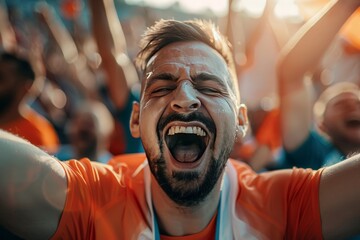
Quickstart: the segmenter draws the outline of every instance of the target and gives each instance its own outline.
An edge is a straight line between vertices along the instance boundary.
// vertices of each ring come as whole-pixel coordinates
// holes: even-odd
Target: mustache
[[[187,115],[184,115],[176,113],[169,114],[169,115],[165,117],[160,119],[157,127],[157,131],[159,135],[165,127],[165,126],[171,122],[176,121],[188,122],[195,121],[203,123],[210,132],[215,133],[216,133],[216,128],[215,124],[211,118],[207,117],[202,113],[198,112],[193,112]]]

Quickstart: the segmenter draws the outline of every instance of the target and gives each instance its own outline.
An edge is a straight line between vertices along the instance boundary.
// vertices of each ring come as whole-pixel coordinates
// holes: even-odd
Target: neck
[[[169,236],[181,236],[194,234],[203,231],[210,222],[212,218],[216,213],[220,198],[220,188],[222,177],[220,177],[214,188],[206,198],[204,201],[195,206],[188,207],[180,206],[170,199],[157,183],[157,182],[152,175],[152,195],[153,203],[157,217],[160,233]]]

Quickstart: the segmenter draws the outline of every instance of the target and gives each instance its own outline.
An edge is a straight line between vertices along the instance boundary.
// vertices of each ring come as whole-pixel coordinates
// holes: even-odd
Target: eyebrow
[[[337,106],[341,105],[345,103],[345,104],[350,102],[350,103],[354,102],[359,101],[359,98],[353,97],[355,98],[344,98],[346,97],[342,98],[336,101],[333,105],[333,106]]]
[[[191,79],[195,81],[213,81],[220,85],[221,85],[222,88],[226,88],[226,85],[225,85],[223,80],[219,77],[213,74],[208,73],[204,72],[202,73],[201,73],[194,75],[191,76]]]
[[[217,83],[217,84],[221,85],[222,88],[226,88],[226,86],[221,78],[213,74],[202,72],[203,73],[195,74],[194,74],[190,76],[192,81],[196,82],[198,81],[202,82],[203,81],[212,81]],[[160,73],[158,74],[154,74],[149,77],[149,79],[147,83],[147,87],[149,87],[154,84],[155,81],[158,80],[176,81],[179,77],[174,75],[175,74],[167,73]]]
[[[169,80],[173,81],[177,79],[177,78],[179,78],[174,75],[170,73],[166,73],[166,72],[164,73],[154,74],[151,76],[150,77],[150,81],[155,80],[153,79]]]
[[[170,73],[160,73],[158,74],[152,74],[148,79],[146,86],[147,88],[152,86],[156,81],[156,80],[160,80],[175,81],[179,78],[178,77]]]

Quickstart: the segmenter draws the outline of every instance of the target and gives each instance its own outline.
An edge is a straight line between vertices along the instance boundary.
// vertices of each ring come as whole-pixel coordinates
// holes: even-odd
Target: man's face
[[[221,176],[228,157],[234,143],[238,121],[238,110],[237,101],[233,90],[229,88],[230,75],[224,60],[217,52],[205,44],[197,42],[177,42],[169,45],[160,50],[148,63],[145,79],[143,81],[143,91],[140,103],[138,129],[149,163],[152,172],[159,184],[171,199],[180,205],[187,206],[195,205],[203,200],[211,191]]]
[[[360,103],[359,94],[357,95],[354,93],[348,92],[344,92],[335,97],[328,102],[324,116],[324,120],[323,120],[327,134],[336,142],[341,142],[345,144],[350,144],[353,146],[360,146]]]

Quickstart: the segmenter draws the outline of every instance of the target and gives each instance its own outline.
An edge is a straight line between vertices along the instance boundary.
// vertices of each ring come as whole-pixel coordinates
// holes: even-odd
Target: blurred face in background
[[[68,134],[70,142],[73,147],[75,154],[79,157],[88,157],[93,156],[97,149],[98,141],[99,137],[98,136],[98,123],[94,115],[90,113],[83,112],[79,112],[74,115],[70,121],[68,130]]]
[[[339,143],[348,144],[352,146],[360,146],[360,91],[355,92],[344,92],[339,94],[331,99],[328,103],[325,110],[323,121],[323,129],[331,138],[334,142]]]

